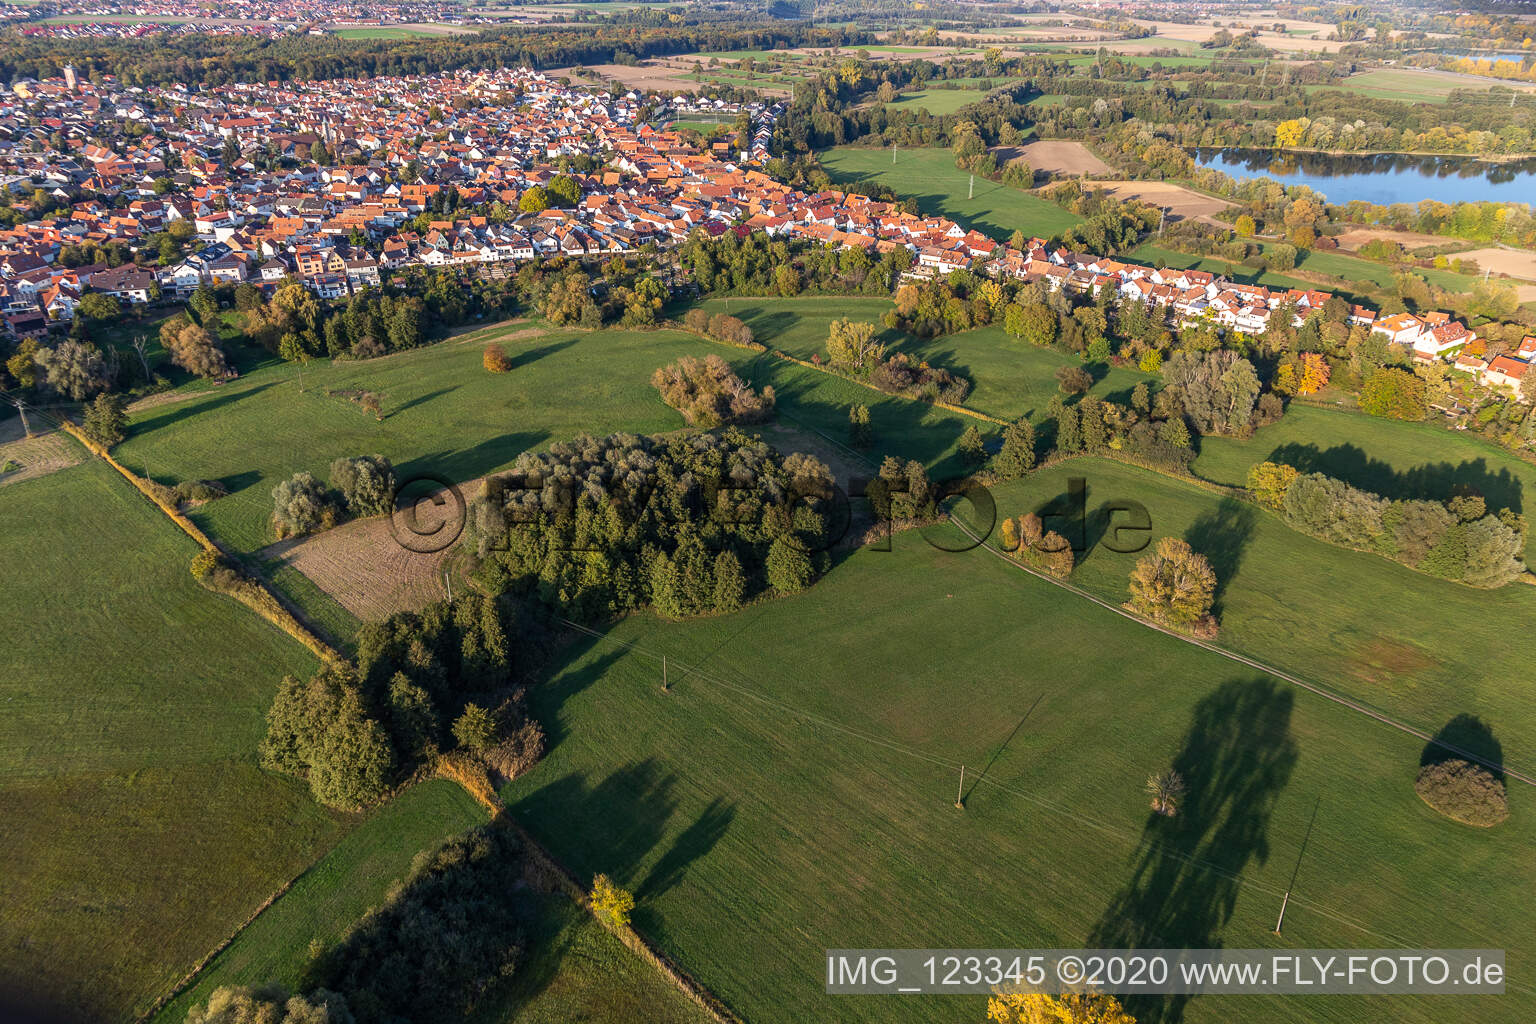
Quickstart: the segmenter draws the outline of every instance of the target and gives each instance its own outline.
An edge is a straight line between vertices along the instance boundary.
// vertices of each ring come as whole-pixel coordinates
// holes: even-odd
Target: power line
[[[701,664],[686,668],[682,675],[837,732],[941,768],[947,773],[960,771],[963,763],[929,753],[911,745],[871,734],[768,696],[749,687],[734,684],[702,670]],[[1123,828],[1098,817],[1082,813],[1080,809],[1063,807],[1029,792],[992,779],[980,778],[972,783],[972,791],[983,782],[996,790],[1130,844],[1138,844],[1142,841]],[[1195,869],[1221,877],[1252,893],[1284,898],[1285,890],[1249,879],[1162,843],[1146,843],[1147,850],[1177,860]],[[1406,948],[1416,945],[1412,939],[1375,928],[1319,904],[1292,895],[1289,900],[1326,919],[1364,934],[1374,935]],[[638,656],[657,662],[667,656],[628,640],[618,639],[579,623],[557,616],[557,621],[593,638],[615,644]],[[1536,988],[1523,988],[1523,992],[1536,993]],[[722,666],[726,671],[736,672],[728,666]]]

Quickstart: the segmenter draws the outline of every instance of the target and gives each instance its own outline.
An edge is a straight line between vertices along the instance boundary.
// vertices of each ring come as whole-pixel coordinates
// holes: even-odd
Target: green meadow
[[[1536,957],[1524,893],[1536,860],[1536,825],[1524,786],[1513,793],[1514,818],[1492,831],[1471,830],[1436,817],[1411,789],[1423,743],[1323,699],[1143,627],[1017,570],[986,552],[943,553],[908,531],[886,552],[858,549],[808,592],[723,617],[677,623],[636,615],[581,643],[568,663],[533,691],[535,708],[552,732],[552,753],[504,792],[516,816],[579,876],[606,871],[637,894],[636,923],[738,1013],[760,1023],[827,1019],[821,965],[825,949],[884,946],[1054,947],[1082,945],[1507,946],[1512,966]],[[1309,1022],[1516,1022],[1530,999],[1521,995],[1482,999],[1315,1000],[1303,1005]],[[982,1019],[984,997],[859,998],[834,1003],[839,1022]],[[1296,1000],[1208,998],[1171,1002],[1143,999],[1131,1008],[1143,1019],[1297,1021]],[[1173,763],[1191,790],[1177,819],[1149,815],[1142,784],[1148,772]],[[1136,491],[1172,529],[1185,512],[1162,502],[1157,481]],[[1381,603],[1408,594],[1366,577],[1352,591]],[[1272,933],[1282,894],[1296,877],[1283,939]],[[1129,571],[1127,556],[1103,556],[1104,579]],[[954,807],[961,766],[967,766],[963,811]],[[661,657],[670,665],[671,692],[660,690]],[[1048,493],[1057,481],[1044,474],[1030,485]],[[959,535],[939,527],[933,538],[953,543]]]
[[[999,183],[978,178],[971,198],[971,175],[956,168],[950,151],[938,148],[898,149],[894,157],[890,149],[843,146],[820,152],[819,160],[835,181],[844,185],[869,182],[885,185],[904,198],[914,198],[923,213],[942,215],[999,240],[1006,240],[1014,230],[1022,230],[1026,236],[1051,237],[1080,222],[1077,216],[1034,194]]]
[[[0,551],[9,567],[2,604],[14,627],[0,651],[0,818],[9,823],[6,868],[0,879],[0,992],[27,991],[85,1020],[128,1019],[146,1008],[277,889],[298,874],[348,828],[348,819],[318,808],[303,784],[260,771],[255,752],[281,675],[314,671],[309,652],[238,604],[201,588],[187,570],[198,547],[104,462],[94,460],[5,487],[0,505]]]

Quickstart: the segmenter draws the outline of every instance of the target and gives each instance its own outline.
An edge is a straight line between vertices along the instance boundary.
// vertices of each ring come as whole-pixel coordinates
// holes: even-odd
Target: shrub
[[[1059,389],[1065,394],[1072,395],[1085,393],[1092,387],[1093,381],[1092,375],[1083,367],[1069,365],[1058,368],[1055,374]]]
[[[635,902],[632,894],[614,884],[606,874],[597,874],[589,898],[594,912],[600,921],[607,927],[620,930],[628,925]]]
[[[884,362],[874,366],[868,375],[869,383],[886,392],[929,402],[942,402],[954,405],[963,403],[970,389],[970,381],[942,368],[928,366],[924,363],[914,363],[906,353],[897,353]]]
[[[1359,396],[1359,408],[1372,415],[1403,420],[1422,420],[1426,414],[1427,405],[1424,381],[1413,374],[1396,368],[1382,367],[1373,372],[1365,381]]]
[[[281,986],[255,987],[220,986],[213,992],[206,1007],[194,1007],[188,1013],[185,1024],[353,1024],[354,1018],[343,997],[320,988],[309,996],[289,995]]]
[[[756,392],[734,373],[728,363],[718,355],[709,355],[702,360],[685,356],[669,366],[658,369],[652,377],[652,384],[661,394],[666,403],[683,414],[685,421],[691,425],[708,429],[730,423],[754,423],[770,418],[776,400],[772,386],[764,387],[761,393]]]
[[[1279,510],[1283,505],[1286,493],[1299,474],[1295,468],[1288,465],[1266,461],[1251,467],[1247,477],[1247,487],[1259,504],[1273,510]]]
[[[336,459],[330,467],[330,480],[332,487],[340,493],[350,514],[359,517],[387,514],[391,509],[394,500],[395,478],[390,461],[381,455],[370,455]]]
[[[179,482],[172,490],[174,501],[178,505],[190,502],[207,502],[226,496],[228,492],[224,485],[218,481],[200,480]]]
[[[483,355],[483,368],[489,372],[498,374],[508,372],[511,368],[511,361],[504,346],[494,343],[486,346]]]
[[[515,779],[532,767],[541,759],[545,751],[545,735],[539,724],[531,718],[525,720],[504,739],[484,752],[483,756],[487,764],[507,779]]]
[[[211,572],[220,565],[220,558],[217,552],[209,549],[202,549],[193,559],[190,566],[191,573],[195,579],[202,580],[208,577]]]
[[[1425,803],[1440,813],[1462,823],[1480,827],[1489,827],[1502,822],[1509,816],[1505,783],[1487,768],[1461,759],[1452,758],[1423,766],[1416,779],[1415,790]]]
[[[307,472],[300,472],[273,488],[272,494],[274,503],[273,522],[279,539],[301,535],[320,529],[327,529],[335,524],[335,507],[327,488]]]

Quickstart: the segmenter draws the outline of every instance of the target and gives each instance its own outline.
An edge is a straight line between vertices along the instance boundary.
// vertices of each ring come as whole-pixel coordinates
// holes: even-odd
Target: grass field
[[[819,153],[822,164],[837,183],[872,181],[888,186],[902,197],[914,197],[922,211],[929,214],[939,214],[1004,241],[1017,229],[1029,236],[1051,237],[1078,223],[1080,218],[1054,204],[1022,190],[981,179],[976,182],[974,198],[966,199],[971,175],[956,168],[949,150],[934,148],[898,150],[894,164],[890,150],[855,147],[838,147]]]
[[[1310,93],[1322,90],[1347,91],[1373,98],[1412,103],[1444,103],[1453,91],[1460,89],[1480,89],[1479,85],[1470,79],[1431,71],[1417,71],[1402,69],[1374,69],[1353,74],[1336,86],[1312,85],[1304,86]]]
[[[381,27],[346,28],[333,30],[333,34],[342,39],[402,39],[431,34],[400,27],[381,26]]]
[[[999,418],[1014,419],[1027,413],[1040,415],[1058,389],[1055,373],[1062,366],[1083,364],[1081,359],[1055,350],[1038,348],[1006,334],[995,325],[932,339],[922,339],[884,328],[880,335],[891,353],[900,352],[968,377],[974,384],[965,406]],[[806,360],[819,351],[825,358],[825,345],[832,321],[844,317],[878,324],[882,315],[891,308],[890,300],[838,297],[804,297],[791,299],[769,298],[710,299],[701,305],[711,312],[729,312],[743,319],[753,330],[757,340]],[[1137,382],[1151,379],[1135,370],[1106,367],[1097,373],[1092,393],[1124,400]]]
[[[0,504],[0,557],[8,567],[2,607],[12,627],[0,653],[0,818],[6,822],[6,869],[0,879],[0,995],[23,991],[66,1008],[70,1020],[123,1020],[144,1009],[274,891],[344,832],[346,820],[317,808],[304,785],[259,771],[255,753],[271,698],[283,673],[309,673],[315,664],[307,651],[236,603],[199,588],[186,569],[197,547],[105,464],[92,460],[57,473],[7,486]]]
[[[996,490],[999,505],[1019,514],[1064,492],[1069,475],[1087,479],[1089,513],[1113,498],[1134,498],[1149,508],[1155,536],[1180,535],[1209,556],[1218,576],[1223,645],[1360,700],[1430,733],[1463,711],[1477,715],[1494,728],[1510,766],[1536,769],[1536,697],[1508,667],[1536,656],[1536,637],[1509,627],[1536,614],[1536,588],[1517,584],[1486,592],[1428,577],[1380,557],[1331,546],[1293,531],[1277,517],[1135,467],[1086,458],[1056,467],[1023,484]],[[1072,579],[1104,597],[1123,601],[1131,558],[1099,549],[1089,553]],[[1092,541],[1103,525],[1090,523],[1085,536]]]
[[[480,363],[484,341],[528,330],[522,325],[468,340],[461,338],[371,361],[315,362],[303,371],[302,393],[296,366],[269,364],[223,386],[187,385],[185,400],[154,406],[131,416],[130,438],[116,450],[124,463],[162,479],[204,478],[225,480],[231,495],[197,509],[192,517],[241,551],[254,551],[271,542],[270,491],[277,482],[305,469],[324,479],[334,457],[380,452],[393,460],[401,477],[430,471],[466,481],[511,463],[520,452],[585,431],[601,434],[621,429],[648,432],[681,428],[681,417],[663,404],[649,383],[651,372],[680,355],[715,349],[695,338],[664,332],[562,332],[506,342],[515,368],[505,375],[489,375]],[[349,399],[326,392],[366,389],[383,395],[384,419],[376,420]]]
[[[654,370],[682,355],[722,354],[748,379],[777,388],[780,421],[845,439],[850,404],[869,404],[881,449],[933,463],[950,456],[966,424],[964,417],[922,404],[893,398],[829,375],[668,331],[559,332],[507,342],[515,368],[506,375],[487,374],[480,363],[483,341],[527,330],[514,326],[366,362],[313,362],[303,373],[305,391],[300,392],[295,365],[269,364],[219,388],[188,384],[185,399],[147,408],[131,417],[130,438],[115,451],[125,464],[163,480],[223,479],[232,493],[193,511],[193,519],[238,550],[251,553],[272,542],[270,489],[296,471],[307,470],[324,480],[335,456],[380,452],[393,460],[400,478],[431,472],[464,482],[510,464],[519,453],[585,432],[659,432],[683,428],[682,417],[663,403],[648,381]],[[384,420],[378,422],[347,398],[327,396],[326,390],[368,389],[383,395]],[[329,606],[319,610],[345,630],[348,622]],[[289,594],[309,608],[304,591]]]
[[[809,592],[725,617],[679,624],[635,616],[594,641],[534,695],[555,744],[547,761],[507,789],[516,814],[578,874],[607,871],[638,894],[635,921],[736,1010],[755,1023],[828,1019],[819,966],[825,948],[884,946],[1075,946],[1085,942],[1249,946],[1508,946],[1512,973],[1536,955],[1523,894],[1536,863],[1536,828],[1522,787],[1511,822],[1488,833],[1456,826],[1430,813],[1411,790],[1422,742],[1127,621],[978,553],[941,554],[910,533],[896,537],[893,552],[856,552]],[[1196,1000],[1181,1008],[1187,1021],[1394,1021],[1442,1024],[1526,1020],[1532,997],[1528,987],[1501,1000]],[[890,1022],[982,1019],[984,999],[839,998],[836,1020]],[[1141,781],[1171,759],[1191,782],[1179,819],[1149,817]],[[1282,941],[1270,931],[1315,808],[1319,817],[1302,859]],[[953,808],[959,765],[969,765],[965,811]],[[672,665],[672,693],[658,689],[661,655]],[[1134,1007],[1141,1020],[1162,1019],[1156,1008]]]
[[[940,116],[954,113],[967,104],[981,101],[986,96],[986,92],[976,89],[927,89],[902,93],[891,106],[900,107],[921,107],[936,116]]]
[[[1424,498],[1443,500],[1451,496],[1457,486],[1469,486],[1483,495],[1491,509],[1509,507],[1530,515],[1536,512],[1536,468],[1473,434],[1449,430],[1437,424],[1394,421],[1345,410],[1335,410],[1294,403],[1279,422],[1259,430],[1250,439],[1204,438],[1193,470],[1199,475],[1220,482],[1241,486],[1251,465],[1269,459],[1289,462],[1306,471],[1322,471],[1362,488],[1394,498]],[[1536,548],[1528,546],[1528,556],[1536,565]]]
[[[292,990],[300,990],[312,940],[332,946],[371,908],[381,903],[390,884],[405,875],[416,853],[433,848],[486,820],[486,813],[459,785],[435,778],[412,787],[368,817],[296,881],[293,887],[264,911],[204,970],[197,983],[162,1009],[152,1020],[166,1024],[182,1024],[190,1008],[204,1003],[219,986],[279,983]]]

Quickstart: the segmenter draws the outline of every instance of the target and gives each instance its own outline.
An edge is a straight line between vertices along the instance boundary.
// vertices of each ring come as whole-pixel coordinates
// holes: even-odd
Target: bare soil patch
[[[1230,205],[1227,201],[1201,193],[1180,185],[1161,182],[1130,181],[1096,183],[1120,199],[1138,198],[1153,205],[1168,209],[1174,219],[1209,219]]]
[[[1525,250],[1496,247],[1486,247],[1456,254],[1461,258],[1475,260],[1480,268],[1491,270],[1494,275],[1506,274],[1514,278],[1536,281],[1536,252]]]
[[[1355,227],[1346,231],[1335,237],[1340,247],[1347,250],[1355,251],[1368,242],[1379,239],[1395,242],[1410,250],[1432,245],[1447,245],[1456,243],[1457,239],[1428,234],[1369,227]]]
[[[1097,175],[1111,173],[1111,168],[1082,143],[1068,140],[1041,140],[1017,147],[998,147],[993,150],[1000,165],[1022,158],[1033,170],[1068,175]]]
[[[457,545],[435,553],[419,553],[405,549],[393,538],[388,518],[377,517],[351,522],[319,534],[282,541],[261,550],[257,556],[261,561],[280,562],[296,569],[355,616],[364,621],[378,620],[399,611],[416,610],[447,597],[442,574]],[[467,501],[478,492],[478,482],[461,488]]]

